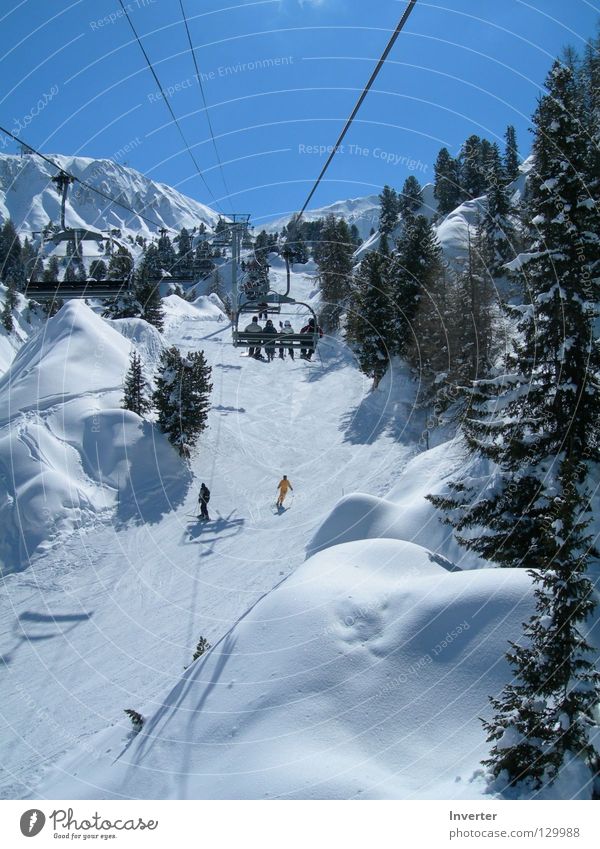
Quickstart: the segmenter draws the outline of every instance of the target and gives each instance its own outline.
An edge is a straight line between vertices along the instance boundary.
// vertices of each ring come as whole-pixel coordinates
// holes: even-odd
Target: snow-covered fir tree
[[[321,240],[315,248],[315,258],[319,267],[319,284],[323,302],[322,321],[324,328],[328,331],[334,331],[338,329],[342,313],[350,291],[350,283],[353,266],[353,258],[354,247],[348,225],[343,219],[337,219],[332,215],[328,215],[325,220],[322,231]]]
[[[144,377],[140,355],[134,350],[131,355],[129,368],[125,378],[124,387],[124,392],[122,402],[122,408],[133,412],[140,416],[142,416],[151,409],[151,403],[148,397],[148,390],[146,381]]]
[[[373,378],[375,388],[387,370],[396,347],[396,338],[394,334],[394,311],[389,294],[386,270],[389,257],[379,252],[368,252],[353,277],[351,294],[348,305],[346,323],[346,339],[355,351],[361,371]]]
[[[415,215],[422,205],[422,189],[420,183],[414,175],[410,175],[405,181],[398,197],[398,212],[404,217]]]
[[[594,609],[592,586],[587,570],[597,554],[592,545],[590,501],[600,459],[597,436],[600,431],[600,355],[596,330],[600,280],[598,198],[590,195],[590,154],[576,76],[573,69],[556,61],[546,81],[546,92],[534,116],[534,168],[530,178],[529,207],[533,214],[531,244],[522,261],[529,298],[511,311],[519,317],[513,351],[507,358],[505,375],[475,384],[471,410],[463,426],[469,448],[495,464],[483,490],[480,481],[454,486],[449,497],[431,497],[432,502],[446,511],[462,543],[500,566],[529,566],[536,589],[536,611],[526,626],[522,644],[512,646],[508,655],[514,680],[492,702],[495,713],[485,726],[493,746],[487,764],[498,785],[518,784],[532,790],[554,780],[567,761],[579,759],[591,782],[598,762],[590,737],[595,725],[594,709],[600,699],[600,678],[592,664],[592,653],[585,636],[585,622]]]
[[[487,144],[486,149],[482,150],[482,139],[474,134],[467,138],[462,147],[459,158],[459,179],[461,190],[461,198],[467,200],[479,197],[485,193],[485,164]]]
[[[176,253],[169,236],[166,230],[162,230],[156,246],[157,256],[157,266],[160,272],[164,272],[172,275],[174,273],[177,259]],[[147,255],[151,253],[149,248]],[[148,261],[151,261],[149,256]],[[155,246],[149,246],[153,248]]]
[[[396,248],[392,253],[388,271],[389,286],[398,352],[407,355],[413,367],[422,370],[424,363],[424,352],[429,343],[428,337],[424,329],[431,306],[428,294],[440,272],[441,250],[429,221],[423,215],[418,215],[408,221],[397,241]]]
[[[210,394],[212,390],[211,369],[207,364],[203,351],[194,352],[183,357],[177,348],[173,346],[163,352],[156,380],[156,387],[153,397],[154,404],[158,412],[158,423],[160,428],[182,455],[195,445],[200,435],[207,426],[207,420],[210,407]]]
[[[181,229],[179,236],[176,239],[178,246],[175,271],[177,275],[187,279],[192,277],[193,271],[193,251],[192,240],[188,231],[185,227]]]
[[[503,164],[507,182],[515,180],[519,173],[519,159],[515,128],[511,125],[506,127],[505,138],[505,151]]]
[[[156,327],[159,331],[163,329],[164,321],[164,316],[159,289],[159,283],[151,276],[151,272],[147,264],[143,261],[136,271],[134,277],[134,288],[133,292],[135,301],[138,306],[136,314],[140,317]]]
[[[10,333],[14,330],[14,326],[13,311],[16,306],[18,301],[15,283],[11,279],[7,284],[3,307],[0,313],[0,321],[7,332]]]
[[[445,215],[453,211],[458,205],[460,201],[459,165],[457,160],[451,156],[448,150],[444,147],[439,151],[434,168],[435,176],[434,195],[438,204],[438,211],[440,215]]]
[[[396,191],[388,185],[385,185],[379,197],[380,207],[379,228],[380,234],[389,235],[396,225],[399,213],[399,199]]]
[[[106,280],[107,278],[107,267],[105,262],[101,259],[95,259],[90,263],[89,275],[91,279],[99,281]]]

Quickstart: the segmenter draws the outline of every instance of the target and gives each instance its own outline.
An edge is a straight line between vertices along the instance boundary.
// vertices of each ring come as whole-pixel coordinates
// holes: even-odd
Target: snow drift
[[[106,730],[90,745],[64,758],[35,791],[37,798],[451,798],[474,798],[484,793],[484,782],[477,770],[487,750],[479,717],[488,715],[488,695],[499,690],[509,675],[504,656],[507,638],[517,638],[531,607],[530,580],[526,573],[513,570],[446,571],[425,549],[407,542],[372,540],[336,546],[311,558],[257,604],[208,654],[194,663],[148,718],[141,733],[131,741],[125,725]]]
[[[37,547],[116,507],[122,520],[145,513],[144,505],[150,503],[151,495],[158,497],[146,518],[159,516],[171,503],[178,503],[186,473],[172,448],[160,434],[134,414],[120,410],[123,381],[129,362],[131,343],[80,301],[69,301],[19,352],[0,384],[0,517],[3,529],[0,538],[0,555],[5,573],[26,563]]]

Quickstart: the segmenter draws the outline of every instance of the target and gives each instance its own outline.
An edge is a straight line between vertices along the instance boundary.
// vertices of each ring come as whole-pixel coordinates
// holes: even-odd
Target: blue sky
[[[1,56],[0,123],[43,151],[113,158],[223,211],[251,212],[256,222],[299,209],[324,160],[322,149],[333,143],[404,8],[399,0],[204,0],[184,0],[230,198],[226,194],[213,149],[177,0],[127,0],[128,9],[188,140],[214,196],[198,176],[127,23],[116,0],[6,0],[0,12]],[[423,183],[432,179],[436,153],[443,144],[455,153],[466,136],[474,132],[501,141],[507,123],[515,124],[522,154],[530,149],[529,119],[552,59],[568,44],[581,48],[596,28],[600,6],[587,0],[446,0],[419,2],[319,191],[312,206],[378,192],[385,182],[399,188],[411,172]],[[12,142],[0,150],[15,151]]]

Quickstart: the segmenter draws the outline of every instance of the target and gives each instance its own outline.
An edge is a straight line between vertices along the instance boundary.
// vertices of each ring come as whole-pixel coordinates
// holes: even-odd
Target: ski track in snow
[[[184,502],[152,524],[96,520],[33,559],[27,570],[5,577],[0,632],[0,674],[5,677],[1,716],[4,757],[0,772],[0,795],[7,798],[25,796],[48,764],[104,727],[122,721],[124,708],[155,710],[190,661],[200,634],[215,644],[255,603],[304,561],[306,545],[317,527],[343,494],[356,490],[383,496],[416,450],[384,434],[348,440],[349,414],[363,403],[371,383],[358,372],[347,349],[334,340],[325,340],[313,363],[276,357],[272,363],[249,360],[230,344],[230,325],[207,318],[175,320],[168,319],[165,340],[186,350],[204,349],[214,371],[211,420],[190,460],[194,479]],[[275,516],[273,512],[277,482],[285,472],[294,486],[293,508]],[[210,523],[204,526],[188,517],[197,511],[197,494],[202,480],[211,488]],[[315,282],[304,272],[293,276],[297,298],[307,300]],[[283,270],[273,268],[276,288],[283,287]],[[301,311],[291,321],[298,330],[305,318]],[[51,412],[44,402],[44,416]]]

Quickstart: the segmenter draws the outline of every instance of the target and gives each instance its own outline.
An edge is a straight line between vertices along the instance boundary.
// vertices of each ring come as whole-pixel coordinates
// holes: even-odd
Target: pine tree
[[[7,283],[12,282],[18,291],[23,290],[26,280],[22,254],[22,247],[20,239],[12,221],[9,217],[4,224],[0,231],[0,279]]]
[[[157,328],[158,330],[162,330],[164,325],[164,315],[160,296],[159,285],[151,275],[151,271],[148,264],[143,260],[140,266],[136,271],[134,277],[134,284],[133,291],[135,300],[139,306],[139,310],[135,313],[140,317]]]
[[[596,756],[589,738],[594,724],[593,708],[600,696],[600,678],[593,668],[582,627],[594,608],[591,583],[585,571],[596,556],[589,530],[593,469],[600,460],[597,435],[600,430],[600,351],[596,334],[599,271],[598,206],[590,203],[586,177],[589,160],[580,96],[573,70],[556,61],[546,82],[547,92],[535,112],[534,169],[530,177],[530,206],[534,213],[531,244],[523,260],[530,299],[520,307],[508,308],[518,319],[513,351],[507,359],[505,375],[475,384],[470,414],[465,418],[464,431],[470,449],[496,464],[492,479],[451,487],[450,497],[429,499],[447,512],[461,543],[502,566],[529,566],[535,586],[536,609],[525,630],[525,641],[508,652],[515,680],[492,703],[496,715],[484,725],[494,746],[487,764],[498,781],[536,788],[553,781],[568,758],[582,758],[592,776]]]
[[[398,219],[399,209],[399,200],[396,191],[388,185],[384,185],[382,192],[379,196],[380,206],[380,214],[379,229],[381,234],[389,235],[395,227]]]
[[[10,334],[14,329],[13,311],[17,304],[18,300],[16,291],[16,287],[13,281],[10,281],[7,285],[4,304],[0,316],[0,320],[6,331]]]
[[[108,268],[108,279],[113,280],[125,281],[129,279],[133,272],[133,258],[130,252],[123,246],[119,245],[115,253],[110,258]]]
[[[515,257],[516,245],[515,241],[516,235],[509,216],[510,206],[506,188],[506,176],[498,146],[494,144],[490,147],[485,166],[485,188],[487,199],[487,214],[483,228],[488,244],[488,250],[491,274],[495,277],[500,276],[502,265]]]
[[[185,279],[191,279],[193,272],[193,252],[192,241],[188,230],[184,227],[177,238],[178,245],[178,249],[176,261],[176,271],[177,275]]]
[[[361,371],[374,379],[375,388],[385,373],[395,351],[394,312],[388,289],[385,270],[390,258],[380,253],[368,252],[353,277],[351,295],[349,300],[346,327],[346,339],[355,350]]]
[[[479,197],[485,192],[485,171],[483,163],[489,145],[488,141],[482,153],[482,139],[474,134],[467,138],[462,147],[459,160],[460,185],[463,199],[467,200]]]
[[[513,181],[519,174],[519,158],[516,137],[516,132],[514,126],[510,125],[506,127],[505,138],[504,171],[508,182]]]
[[[415,215],[422,205],[422,190],[419,182],[415,176],[411,175],[405,181],[398,199],[398,208],[399,212],[404,218]]]
[[[162,230],[156,247],[157,255],[157,269],[160,274],[164,272],[172,274],[175,269],[176,261],[176,255],[170,238],[165,230]],[[145,256],[147,256],[151,253],[149,248]]]
[[[451,212],[459,205],[461,193],[459,181],[459,169],[457,160],[452,157],[445,147],[439,151],[434,168],[435,176],[434,196],[438,202],[438,211],[440,215],[446,215]]]
[[[158,425],[182,456],[195,444],[207,425],[208,412],[210,408],[210,394],[213,386],[210,381],[211,369],[206,362],[203,351],[192,353],[183,358],[176,347],[171,347],[162,353],[153,400],[158,412]]]
[[[91,279],[98,281],[103,281],[107,279],[107,267],[104,261],[100,259],[96,259],[91,262],[89,275]]]
[[[358,228],[356,224],[352,223],[350,226],[350,233],[351,239],[354,245],[360,246],[362,242]]]
[[[322,233],[322,239],[315,249],[315,258],[319,266],[319,277],[320,289],[323,301],[322,322],[327,331],[334,331],[338,329],[343,309],[350,292],[350,283],[353,265],[353,257],[354,247],[347,223],[342,219],[337,219],[332,214],[325,219]]]
[[[141,356],[134,350],[131,355],[129,369],[125,378],[124,387],[124,393],[122,403],[122,408],[133,412],[140,416],[142,416],[151,409],[151,404],[146,395],[147,388],[142,369]]]
[[[451,322],[450,333],[452,351],[451,368],[449,377],[455,387],[454,397],[458,398],[473,381],[487,377],[491,369],[494,347],[492,312],[494,291],[492,262],[493,256],[484,224],[478,220],[474,229],[468,228],[468,250],[465,266],[457,275],[452,294]]]
[[[201,636],[196,647],[195,651],[193,655],[193,661],[197,660],[200,657],[206,653],[211,647],[211,645],[207,639],[203,636]]]
[[[424,216],[418,215],[409,220],[398,240],[389,265],[389,289],[393,304],[395,332],[398,353],[408,356],[412,364],[417,368],[422,361],[421,347],[427,344],[427,339],[422,337],[421,326],[430,308],[427,293],[440,272],[441,250],[431,226]]]

